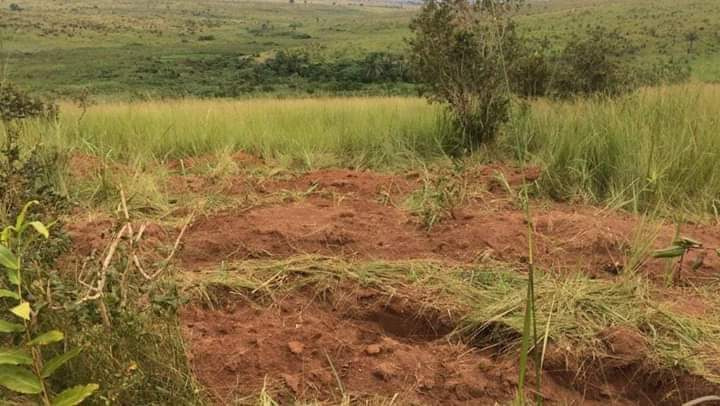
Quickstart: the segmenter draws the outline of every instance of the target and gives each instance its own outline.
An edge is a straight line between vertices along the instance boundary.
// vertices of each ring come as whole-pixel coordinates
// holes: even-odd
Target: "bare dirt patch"
[[[468,405],[504,403],[513,398],[517,382],[516,360],[500,357],[488,351],[482,351],[443,338],[449,327],[443,322],[419,317],[395,306],[368,301],[371,296],[355,297],[363,308],[339,307],[303,296],[289,297],[266,308],[240,303],[227,303],[226,309],[214,311],[195,306],[184,310],[182,325],[194,371],[202,383],[208,387],[219,402],[228,403],[234,399],[256,394],[269,382],[275,397],[283,403],[297,399],[306,400],[339,401],[344,392],[358,399],[380,396],[391,398],[397,394],[401,404],[444,405]],[[578,395],[551,380],[546,383],[543,395],[548,399],[564,403],[579,403]]]
[[[487,256],[519,264],[527,261],[527,226],[524,214],[503,191],[485,193],[454,211],[452,215],[426,232],[415,217],[402,208],[402,201],[416,183],[405,177],[339,170],[309,173],[297,179],[268,184],[267,191],[286,189],[325,191],[330,193],[314,193],[297,201],[255,207],[249,210],[222,212],[198,219],[189,230],[181,257],[188,268],[199,267],[224,260],[268,257],[283,258],[300,254],[315,254],[364,259],[434,259],[467,263]],[[545,267],[560,271],[585,271],[600,277],[611,276],[622,272],[636,239],[648,237],[637,233],[641,221],[635,216],[588,206],[539,201],[533,208],[536,238],[536,261]],[[711,246],[720,246],[720,232],[716,226],[686,225],[682,232]],[[697,280],[710,280],[716,277],[720,264],[720,258],[713,254],[706,256],[692,273],[686,271],[685,276]],[[671,243],[675,231],[672,225],[660,226],[654,249]],[[657,274],[665,270],[666,262],[648,259],[643,268]],[[490,183],[494,169],[482,173],[481,179]],[[696,261],[698,253],[692,253],[686,260],[686,267]],[[529,174],[515,173],[514,181]]]
[[[384,174],[367,171],[356,171],[341,169],[330,169],[310,172],[292,179],[270,182],[267,186],[268,190],[285,190],[304,191],[311,187],[316,187],[320,190],[329,191],[348,195],[352,198],[379,199],[383,194],[394,195],[403,195],[410,192],[416,186],[416,177],[411,175],[404,175]]]
[[[221,308],[212,310],[196,304],[186,307],[182,314],[182,326],[193,371],[219,403],[228,404],[235,399],[251,397],[265,388],[282,404],[289,404],[296,400],[337,402],[346,394],[355,399],[367,399],[373,396],[396,397],[400,404],[427,405],[458,405],[509,404],[515,396],[518,375],[516,355],[504,355],[493,350],[476,348],[447,335],[453,328],[453,322],[440,312],[418,313],[420,306],[410,298],[389,298],[365,288],[332,295],[326,300],[310,292],[294,294],[266,306],[226,298]],[[673,405],[713,391],[716,387],[699,378],[678,372],[647,370],[647,344],[642,336],[630,330],[618,328],[601,333],[599,338],[610,355],[602,359],[577,359],[558,349],[551,350],[547,357],[543,379],[542,396],[548,404],[583,405],[603,404],[628,405]],[[593,364],[584,375],[578,377],[579,364]]]

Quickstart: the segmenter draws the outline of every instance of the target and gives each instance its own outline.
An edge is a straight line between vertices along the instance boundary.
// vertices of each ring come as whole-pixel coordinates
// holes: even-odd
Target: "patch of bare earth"
[[[426,318],[415,317],[422,301],[400,304],[371,292],[346,292],[345,300],[317,298],[306,292],[281,298],[268,307],[228,298],[223,308],[212,310],[194,304],[185,307],[181,318],[192,366],[197,376],[220,404],[256,394],[267,384],[281,404],[291,404],[293,399],[337,402],[345,393],[360,397],[398,395],[399,404],[464,405],[506,404],[514,397],[518,374],[516,356],[508,357],[446,337],[456,322],[437,315]],[[184,236],[177,258],[184,269],[190,271],[218,265],[221,261],[260,258],[282,259],[302,254],[317,254],[364,260],[428,259],[467,264],[489,256],[521,266],[527,259],[527,225],[523,212],[515,206],[495,174],[501,171],[512,186],[538,175],[494,164],[477,170],[467,177],[484,190],[427,232],[414,215],[401,208],[409,193],[422,185],[417,174],[393,175],[343,170],[322,170],[287,179],[262,181],[242,176],[217,181],[197,174],[171,177],[170,188],[179,194],[221,190],[228,194],[254,193],[264,195],[291,191],[304,197],[215,213],[196,218]],[[545,360],[542,396],[551,404],[673,405],[715,391],[703,379],[674,371],[658,371],[648,368],[644,338],[630,331],[611,330],[599,337],[609,357],[599,359],[573,359],[566,351],[551,349]],[[637,217],[587,206],[537,201],[533,207],[537,264],[562,272],[585,272],[596,277],[612,277],[621,272],[641,224]],[[104,250],[118,225],[108,218],[76,220],[68,228],[77,256],[84,256]],[[701,262],[694,254],[685,260],[698,266],[682,274],[689,283],[717,282],[720,258],[709,254]],[[720,247],[720,230],[717,226],[685,225],[682,233],[713,247]],[[675,297],[686,290],[677,287],[677,292],[668,290],[668,301],[690,316],[712,311],[699,299]],[[145,246],[150,251],[172,243],[179,230],[153,225],[148,227]],[[675,232],[673,225],[660,225],[654,248],[669,245]],[[667,263],[649,259],[640,270],[660,279]],[[79,172],[90,172],[97,164],[80,158],[73,164]],[[198,162],[181,163],[185,168]]]
[[[417,317],[413,309],[405,308],[408,304],[390,301],[379,302],[372,294],[360,294],[352,298],[356,303],[332,304],[310,299],[309,294],[287,297],[267,308],[229,301],[223,310],[210,310],[196,306],[186,308],[182,318],[185,337],[190,344],[190,356],[194,371],[200,381],[208,387],[219,402],[230,403],[233,399],[259,393],[266,384],[280,404],[289,404],[293,399],[331,401],[339,401],[345,393],[359,399],[380,396],[391,398],[397,395],[401,404],[436,405],[470,405],[506,403],[514,397],[517,381],[516,361],[445,338],[451,327],[442,320]],[[566,404],[581,404],[577,393],[548,377],[544,387],[543,398]]]
[[[249,210],[220,212],[198,219],[188,231],[181,257],[186,267],[192,269],[225,260],[255,258],[282,258],[302,254],[317,254],[362,259],[431,259],[467,263],[486,256],[520,264],[527,260],[527,226],[524,213],[516,207],[498,184],[493,174],[502,168],[492,167],[480,172],[475,181],[483,183],[487,191],[454,211],[452,216],[439,223],[429,233],[419,224],[419,220],[401,207],[408,193],[418,186],[417,181],[407,177],[341,170],[313,172],[292,180],[275,182],[264,186],[266,192],[282,190],[305,191],[311,188],[315,192],[298,201],[255,207]],[[596,276],[610,276],[622,272],[634,239],[648,237],[638,234],[639,219],[631,215],[587,206],[545,202],[532,208],[535,227],[536,261],[542,266],[560,271],[584,271]],[[720,262],[718,255],[706,255],[694,272],[686,272],[684,276],[698,280],[716,280]],[[720,246],[720,233],[718,227],[699,225],[686,225],[682,232],[711,246]],[[675,231],[673,225],[660,226],[655,248],[670,244]],[[665,262],[650,259],[643,268],[652,274],[665,270]],[[514,184],[522,181],[524,175],[514,170],[509,170],[508,180]],[[697,262],[696,253],[691,253],[685,263]]]
[[[186,306],[182,315],[182,326],[194,372],[218,403],[224,404],[259,393],[264,387],[281,404],[290,404],[295,400],[337,402],[346,394],[357,400],[377,396],[392,398],[404,405],[465,405],[508,404],[515,398],[518,373],[516,356],[503,355],[495,350],[478,348],[446,335],[453,329],[453,321],[439,312],[418,314],[420,305],[407,296],[389,298],[369,290],[361,290],[325,295],[323,299],[309,292],[295,294],[277,301],[267,307],[226,297],[222,308],[213,310],[197,305]],[[674,405],[717,389],[699,378],[671,371],[648,370],[644,365],[647,344],[642,336],[629,330],[611,329],[599,336],[609,356],[599,359],[569,359],[567,352],[551,350],[546,359],[541,396],[547,404],[579,405]],[[577,375],[580,361],[594,364],[581,376]],[[535,395],[528,389],[528,399]]]

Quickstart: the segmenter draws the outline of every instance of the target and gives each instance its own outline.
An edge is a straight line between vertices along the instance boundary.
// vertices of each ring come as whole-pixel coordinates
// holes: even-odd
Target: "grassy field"
[[[241,101],[212,101],[194,100],[100,104],[84,111],[71,103],[60,106],[63,112],[57,126],[37,128],[36,134],[68,151],[88,153],[130,163],[145,165],[156,161],[243,150],[286,165],[307,168],[341,167],[385,169],[417,166],[424,162],[449,159],[443,148],[446,143],[441,108],[417,98],[314,98],[310,99],[261,99]],[[518,106],[511,122],[506,125],[497,145],[476,155],[475,160],[513,160],[542,166],[545,171],[542,190],[556,198],[577,199],[638,211],[672,207],[719,216],[720,178],[714,166],[718,155],[716,107],[720,101],[720,88],[716,85],[684,85],[672,87],[648,89],[614,100],[581,100],[574,102],[535,101],[527,112]]]
[[[277,159],[286,156],[291,160],[307,162],[308,166],[388,166],[415,158],[431,158],[440,154],[438,109],[419,98],[314,98],[310,99],[262,99],[243,101],[213,101],[191,100],[160,102],[120,103],[102,104],[89,109],[84,117],[79,121],[82,110],[72,105],[61,106],[65,113],[54,133],[54,142],[87,152],[92,152],[125,161],[142,160],[147,161],[194,156],[226,150],[244,150],[271,159]]]
[[[151,4],[134,1],[114,2],[95,0],[69,4],[40,0],[28,0],[19,3],[23,11],[9,11],[9,0],[0,4],[0,41],[7,77],[34,91],[67,97],[87,88],[94,97],[146,98],[150,96],[243,96],[266,93],[285,94],[331,93],[412,94],[413,86],[400,82],[370,84],[353,82],[349,85],[335,85],[296,76],[280,77],[275,84],[266,78],[258,85],[248,85],[254,75],[240,60],[264,61],[280,50],[302,50],[319,64],[343,73],[372,52],[401,54],[405,48],[404,39],[410,34],[408,24],[418,6],[376,2],[286,2],[210,1],[201,3],[179,0]],[[551,2],[532,2],[521,10],[517,19],[520,31],[531,38],[546,39],[552,44],[561,44],[597,24],[618,30],[630,37],[639,64],[648,64],[660,58],[687,60],[697,81],[720,81],[718,62],[720,55],[720,16],[713,2],[706,0],[639,0],[631,3],[612,0],[556,0]],[[686,38],[689,32],[697,33],[697,40],[690,44]]]
[[[342,405],[531,404],[538,394],[551,404],[603,403],[673,405],[720,393],[720,278],[720,141],[720,69],[720,9],[710,0],[536,0],[518,12],[519,29],[529,36],[559,44],[600,23],[632,37],[638,62],[646,65],[666,56],[686,59],[695,70],[688,84],[640,89],[617,97],[516,100],[495,142],[462,157],[447,155],[451,134],[443,107],[413,95],[414,84],[405,82],[327,83],[290,74],[276,81],[246,63],[274,60],[284,50],[301,56],[288,62],[332,67],[341,78],[374,61],[392,67],[401,51],[416,6],[382,2],[173,0],[153,2],[95,0],[72,2],[33,0],[0,1],[0,34],[5,76],[38,93],[60,96],[58,119],[0,123],[0,145],[11,134],[20,134],[19,156],[11,147],[0,154],[0,227],[15,223],[19,204],[38,198],[27,218],[51,224],[49,238],[26,242],[9,227],[6,233],[20,242],[1,241],[2,266],[13,267],[10,250],[22,251],[22,271],[0,278],[0,327],[6,331],[19,312],[15,301],[28,303],[33,311],[23,329],[65,331],[64,343],[47,345],[30,360],[23,349],[5,352],[34,335],[0,335],[0,367],[23,368],[73,347],[84,349],[47,382],[51,396],[73,384],[96,382],[101,386],[86,404],[155,405]],[[27,405],[25,397],[7,391],[7,370],[0,369],[0,404]],[[23,279],[28,295],[14,293],[18,278]],[[89,104],[71,99],[89,89]],[[680,256],[662,255],[682,243]]]

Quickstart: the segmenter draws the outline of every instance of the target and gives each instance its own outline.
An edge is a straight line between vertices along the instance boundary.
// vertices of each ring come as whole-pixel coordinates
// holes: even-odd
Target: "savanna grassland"
[[[419,6],[410,4],[373,2],[285,2],[209,1],[201,2],[176,0],[159,2],[114,1],[92,0],[79,3],[33,0],[17,3],[23,11],[9,11],[10,0],[4,0],[0,8],[1,41],[8,79],[37,91],[66,97],[79,94],[84,88],[97,97],[141,98],[169,96],[238,97],[269,93],[297,95],[328,94],[416,94],[415,87],[399,59],[410,33],[407,25]],[[549,2],[530,2],[518,12],[517,22],[522,35],[556,45],[581,34],[590,27],[603,26],[627,36],[633,43],[632,53],[638,66],[672,58],[688,64],[695,79],[712,82],[720,79],[720,25],[717,7],[710,1],[637,0],[632,2],[601,0],[556,0]],[[301,58],[277,58],[279,50]]]
[[[643,85],[615,95],[511,97],[508,116],[491,143],[458,154],[447,108],[418,96],[419,84],[406,65],[408,26],[420,5],[376,2],[113,1],[0,1],[0,30],[5,77],[35,95],[55,99],[56,106],[28,102],[22,115],[10,108],[25,96],[1,97],[0,205],[0,270],[0,335],[0,359],[0,403],[21,405],[61,397],[63,389],[82,384],[72,395],[88,404],[151,405],[484,405],[500,404],[621,405],[675,405],[720,394],[720,172],[717,165],[720,155],[720,10],[713,1],[563,0],[532,2],[514,13],[519,33],[529,42],[546,42],[552,51],[595,24],[621,31],[630,42],[625,55],[633,66],[646,67],[671,59],[691,69],[686,80]],[[64,332],[41,344],[28,340],[47,330]],[[22,214],[25,201],[39,201]]]

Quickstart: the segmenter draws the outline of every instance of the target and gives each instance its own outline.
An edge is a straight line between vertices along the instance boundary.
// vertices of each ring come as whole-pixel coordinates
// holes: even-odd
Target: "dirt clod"
[[[365,353],[369,355],[375,355],[380,354],[381,350],[382,352],[382,348],[380,345],[376,344],[372,344],[368,346],[367,346],[365,350]]]
[[[397,367],[391,363],[387,362],[384,362],[377,365],[373,370],[373,374],[376,378],[381,379],[385,381],[389,381],[396,376]]]
[[[296,354],[298,355],[303,353],[305,346],[301,343],[297,341],[290,341],[288,344],[288,349],[289,349],[291,353]]]

